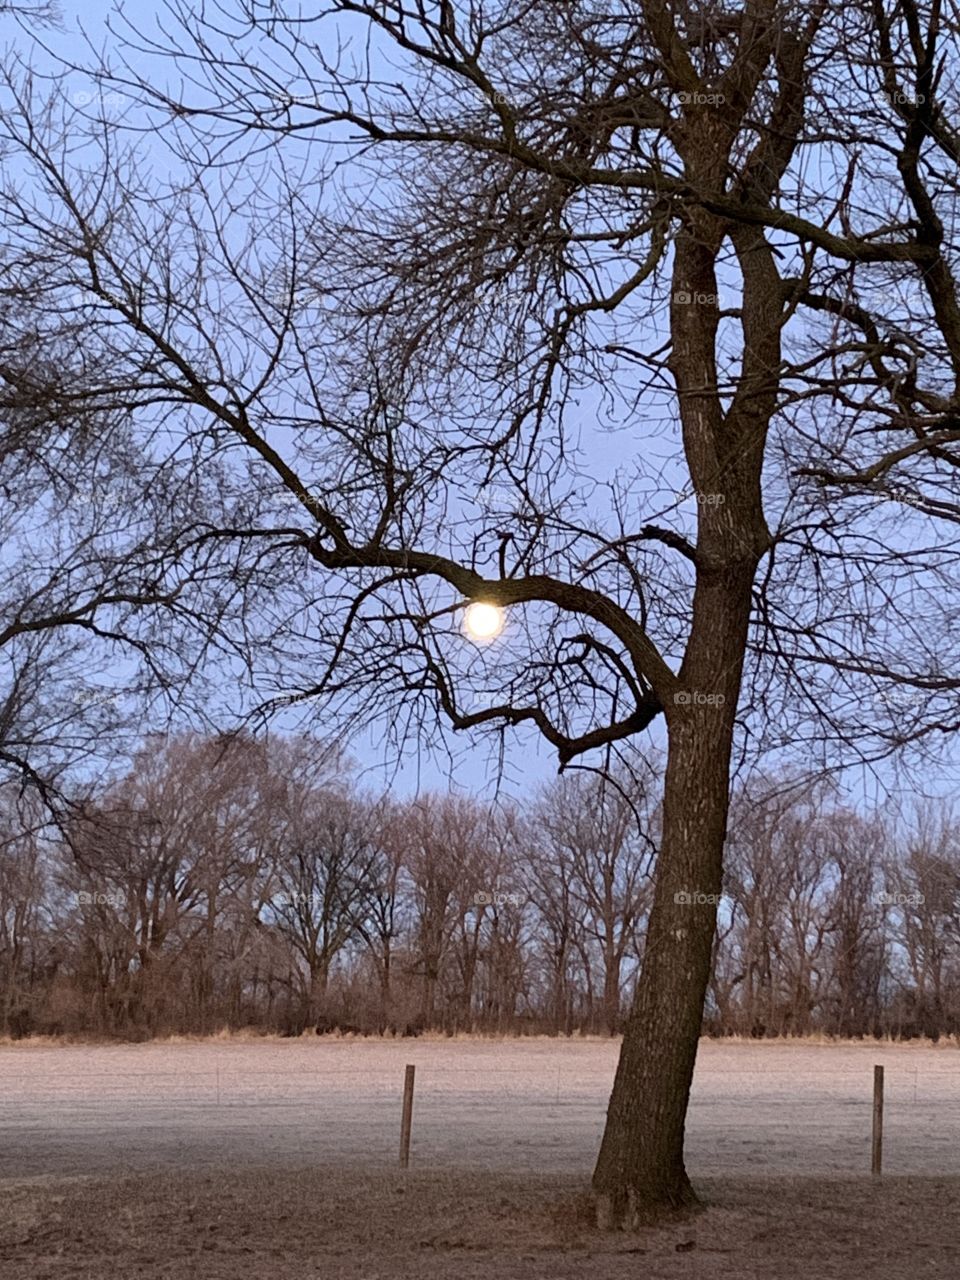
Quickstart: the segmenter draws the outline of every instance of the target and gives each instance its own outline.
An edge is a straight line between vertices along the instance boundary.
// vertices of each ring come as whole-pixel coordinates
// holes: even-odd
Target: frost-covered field
[[[161,1165],[185,1170],[249,1164],[301,1167],[333,1163],[378,1169],[396,1162],[404,1063],[417,1064],[413,1161],[421,1169],[588,1174],[596,1151],[616,1061],[617,1044],[601,1041],[370,1040],[304,1038],[298,1041],[220,1041],[91,1047],[18,1044],[0,1048],[0,1176],[15,1178],[49,1174],[137,1172]],[[868,1171],[873,1063],[886,1066],[885,1168],[895,1174],[960,1174],[960,1051],[951,1047],[703,1042],[688,1125],[689,1164],[693,1175],[846,1174]]]
[[[488,1280],[846,1280],[855,1275],[877,1280],[960,1276],[960,1051],[944,1048],[704,1043],[689,1124],[690,1165],[707,1209],[632,1235],[597,1232],[587,1189],[616,1060],[616,1044],[596,1041],[324,1041],[176,1043],[118,1047],[0,1046],[0,1276],[16,1280]],[[886,1171],[881,1181],[868,1175],[873,1063],[887,1066]],[[396,1166],[403,1067],[408,1060],[418,1066],[413,1168],[402,1174]]]

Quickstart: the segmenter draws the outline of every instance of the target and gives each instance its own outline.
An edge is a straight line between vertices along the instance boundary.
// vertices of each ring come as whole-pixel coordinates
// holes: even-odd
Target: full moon
[[[474,602],[467,607],[464,618],[464,624],[467,635],[475,640],[485,640],[494,638],[502,631],[504,624],[504,611],[499,607],[492,604],[480,602]]]

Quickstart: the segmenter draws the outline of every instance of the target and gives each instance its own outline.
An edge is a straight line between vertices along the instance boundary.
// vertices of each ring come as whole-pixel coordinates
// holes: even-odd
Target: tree
[[[369,895],[376,876],[379,849],[369,807],[345,789],[327,786],[300,793],[288,810],[273,865],[274,895],[269,902],[279,932],[288,940],[303,964],[302,1024],[314,1024],[323,1019],[330,976],[336,959],[355,935],[357,912]]]
[[[34,1007],[42,984],[39,979],[44,959],[43,927],[47,894],[52,876],[41,854],[41,835],[44,826],[43,815],[35,794],[17,796],[14,788],[8,785],[0,793],[0,925],[0,1026],[3,1034],[21,1036],[30,1031],[34,1021]]]
[[[63,366],[81,335],[82,321],[52,311],[42,288],[31,299],[10,282],[18,270],[9,258],[4,265],[6,283],[0,321],[0,534],[4,547],[0,587],[0,774],[34,788],[59,821],[67,809],[66,772],[82,763],[96,769],[133,748],[144,725],[147,699],[154,717],[170,707],[203,706],[202,690],[186,688],[200,652],[218,644],[209,627],[211,616],[230,608],[221,565],[201,607],[206,619],[196,630],[186,596],[206,575],[203,550],[189,568],[177,562],[177,551],[204,486],[192,478],[190,467],[167,458],[162,464],[136,435],[116,402],[86,413],[89,369],[82,351],[67,376]]]
[[[361,900],[354,915],[354,927],[370,954],[377,974],[379,990],[378,1029],[382,1034],[393,1021],[392,990],[396,946],[405,923],[402,877],[404,852],[402,812],[395,806],[380,803],[375,812],[376,846]]]
[[[901,967],[910,976],[908,1002],[913,1032],[938,1040],[942,1033],[955,1033],[960,1010],[948,1000],[953,945],[960,937],[960,859],[955,822],[943,806],[926,805],[919,814],[918,829],[906,848],[906,857],[888,867],[889,885],[884,894],[883,903],[898,924],[895,934],[902,947]]]
[[[859,1036],[871,1032],[876,1033],[881,1024],[881,987],[888,960],[889,940],[886,935],[878,885],[883,858],[884,831],[879,821],[865,821],[855,815],[837,813],[829,820],[833,880],[828,909],[828,937],[826,956],[828,963],[826,1025],[834,1034]]]
[[[100,71],[163,130],[178,177],[144,199],[135,163],[114,146],[123,124],[70,122],[85,159],[71,166],[16,75],[3,130],[39,194],[10,181],[0,203],[15,251],[4,270],[11,287],[61,308],[77,289],[87,290],[67,342],[65,368],[84,388],[68,402],[89,414],[118,403],[148,436],[162,420],[202,475],[225,448],[231,464],[216,473],[230,500],[207,493],[167,558],[213,601],[202,615],[218,636],[239,634],[255,687],[297,671],[296,697],[343,708],[352,695],[392,726],[447,723],[455,730],[535,728],[556,750],[560,766],[634,739],[662,716],[667,737],[660,847],[644,952],[593,1182],[606,1216],[617,1222],[641,1206],[694,1200],[683,1162],[683,1129],[714,945],[738,708],[748,656],[748,711],[767,685],[812,721],[816,735],[844,720],[829,696],[900,678],[944,696],[957,686],[937,646],[950,632],[898,633],[875,544],[846,503],[834,518],[827,496],[887,475],[906,455],[952,480],[956,391],[913,376],[906,343],[844,297],[845,271],[913,272],[933,307],[929,357],[960,368],[959,328],[943,220],[930,208],[928,148],[949,155],[954,138],[934,98],[939,8],[788,4],[751,0],[738,9],[652,0],[597,12],[589,4],[474,7],[332,3],[312,20],[238,3],[235,20],[174,8],[176,36],[151,50],[179,62],[176,90],[116,59]],[[799,311],[849,320],[859,332],[852,369],[783,342]],[[589,474],[575,450],[584,411],[645,441],[627,469]],[[321,188],[344,171],[340,156],[318,171],[312,139],[349,152],[355,177],[377,177],[381,198],[341,216]],[[433,883],[423,944],[425,1009],[432,1013],[452,880]],[[472,646],[458,633],[463,604],[472,600],[509,609],[509,644]],[[326,60],[322,37],[361,23],[377,54],[358,77]],[[833,147],[836,129],[851,161],[848,187],[807,190],[812,147]],[[897,573],[925,603],[950,572],[940,551],[899,557]],[[874,94],[843,102],[832,72],[836,58],[889,90],[884,115]],[[883,172],[884,199],[876,202],[856,152],[868,129],[872,163]],[[858,618],[884,612],[873,658],[858,654]],[[921,105],[897,100],[903,61],[912,59]],[[899,447],[864,461],[877,437],[861,421],[891,430]],[[665,471],[652,461],[664,416],[673,441]],[[606,485],[603,509],[583,499],[588,485]],[[831,429],[822,431],[810,405],[830,407]],[[377,77],[399,58],[406,82]],[[900,740],[938,725],[927,712]],[[876,733],[871,710],[852,738]]]
[[[557,782],[541,798],[534,816],[549,848],[548,861],[555,870],[551,878],[554,895],[559,891],[560,903],[554,902],[552,915],[559,925],[556,947],[556,983],[560,986],[572,915],[596,956],[583,956],[587,969],[598,959],[601,978],[601,1025],[609,1035],[620,1031],[623,966],[635,943],[635,934],[647,910],[648,890],[655,850],[651,796],[655,793],[652,772],[645,761],[634,761],[634,769],[605,777],[568,777]]]
[[[173,1023],[206,1033],[220,1024],[226,987],[237,1004],[236,986],[253,920],[251,889],[272,851],[272,831],[268,818],[280,788],[268,765],[267,744],[183,734],[164,741],[158,737],[134,758],[129,773],[83,805],[68,827],[64,879],[80,923],[81,948],[98,997],[102,1025],[111,1031],[131,1025],[154,1033]]]
[[[583,923],[576,910],[572,858],[568,846],[555,843],[534,825],[530,823],[529,850],[526,872],[527,889],[534,909],[542,951],[542,964],[545,970],[553,1032],[571,1035],[574,1025],[579,984],[575,970],[576,955],[586,952]]]
[[[416,944],[415,971],[421,982],[420,1019],[425,1027],[438,1026],[438,998],[441,980],[449,957],[458,916],[463,919],[468,904],[478,889],[479,859],[474,858],[474,840],[481,811],[473,801],[464,797],[427,795],[411,803],[407,809],[403,831],[406,869],[413,888]],[[475,948],[467,954],[467,970],[476,953]]]

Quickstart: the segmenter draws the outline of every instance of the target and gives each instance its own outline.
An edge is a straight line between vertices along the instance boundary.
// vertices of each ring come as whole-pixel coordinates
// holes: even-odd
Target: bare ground
[[[707,1207],[704,1212],[637,1235],[600,1236],[593,1227],[586,1192],[616,1061],[617,1045],[607,1041],[325,1041],[208,1042],[118,1046],[0,1046],[0,1279],[5,1280],[293,1280],[453,1280],[564,1280],[568,1277],[730,1280],[960,1278],[960,1057],[955,1047],[704,1043],[689,1118],[689,1165]],[[868,1176],[872,1063],[887,1066],[886,1171],[879,1185]],[[400,1089],[406,1061],[418,1065],[413,1168],[404,1175],[396,1169]]]
[[[581,1184],[568,1177],[365,1172],[353,1169],[279,1170],[271,1167],[216,1174],[6,1184],[0,1223],[0,1274],[13,1280],[341,1280],[562,1280],[574,1279],[715,1280],[900,1280],[960,1276],[960,1179],[884,1179],[879,1186],[863,1180],[707,1178],[700,1187],[711,1203],[704,1213],[634,1235],[596,1233],[586,1213]]]

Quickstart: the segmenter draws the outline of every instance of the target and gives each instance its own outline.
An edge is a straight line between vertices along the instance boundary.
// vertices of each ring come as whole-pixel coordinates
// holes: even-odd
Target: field
[[[583,1195],[595,1155],[616,1060],[617,1044],[604,1041],[365,1040],[304,1038],[298,1041],[213,1041],[89,1047],[21,1043],[0,1048],[0,1178],[0,1275],[18,1280],[260,1277],[373,1280],[413,1277],[647,1277],[901,1277],[960,1276],[960,1052],[952,1047],[706,1042],[702,1045],[688,1125],[689,1169],[710,1207],[697,1217],[636,1236],[601,1237],[592,1228]],[[886,1066],[885,1176],[878,1186],[868,1176],[873,1063]],[[417,1065],[412,1170],[404,1175],[396,1168],[403,1067]]]

